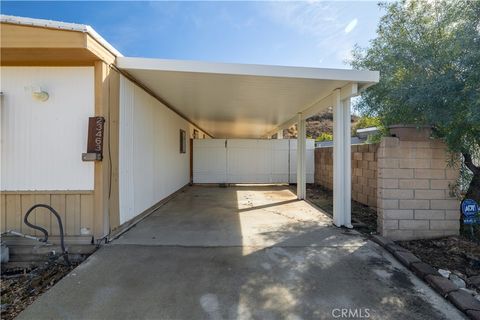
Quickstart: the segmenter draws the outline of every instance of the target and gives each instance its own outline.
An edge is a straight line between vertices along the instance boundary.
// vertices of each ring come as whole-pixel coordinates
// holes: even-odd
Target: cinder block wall
[[[362,145],[352,145],[352,199],[356,201],[374,208],[377,206],[377,152],[378,144],[366,144]],[[315,184],[319,185],[329,190],[333,189],[333,147],[315,148]]]
[[[321,148],[315,148],[315,152],[314,155],[315,161],[314,180],[315,184],[323,187],[329,190],[333,190],[333,147],[323,147]]]
[[[447,167],[447,163],[449,156],[443,143],[439,141],[402,141],[395,137],[384,137],[377,151],[378,159],[378,194],[377,207],[379,232],[383,235],[394,240],[429,238],[450,235],[455,235],[459,233],[459,200],[452,196],[449,185],[454,184],[458,176],[458,170]]]

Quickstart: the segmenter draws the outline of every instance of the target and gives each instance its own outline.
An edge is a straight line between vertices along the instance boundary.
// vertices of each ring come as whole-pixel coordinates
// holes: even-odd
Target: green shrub
[[[333,139],[333,135],[329,133],[324,132],[322,133],[317,137],[316,141],[319,142],[328,141],[332,141]]]
[[[382,127],[382,123],[378,117],[372,117],[364,116],[359,119],[359,120],[352,128],[352,134],[354,137],[357,133],[357,130],[360,129],[372,127],[378,127],[378,128]]]

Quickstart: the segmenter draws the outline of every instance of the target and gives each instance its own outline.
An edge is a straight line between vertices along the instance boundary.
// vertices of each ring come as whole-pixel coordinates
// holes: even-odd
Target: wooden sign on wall
[[[96,160],[102,160],[103,156],[103,148],[104,126],[105,121],[104,117],[89,117],[88,135],[87,148],[87,153],[83,155],[83,160],[87,161]]]

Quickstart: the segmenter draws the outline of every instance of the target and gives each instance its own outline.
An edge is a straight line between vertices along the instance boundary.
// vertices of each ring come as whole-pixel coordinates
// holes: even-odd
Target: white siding
[[[86,152],[88,124],[88,117],[94,116],[94,67],[1,67],[1,90],[3,94],[1,105],[1,190],[8,191],[47,190],[92,190],[94,185],[94,164],[90,162],[83,162],[81,158],[82,152]],[[49,93],[49,99],[43,103],[32,99],[31,88],[37,86]]]
[[[187,184],[190,178],[189,133],[194,131],[192,125],[169,109],[122,75],[120,83],[120,140],[119,149],[120,155],[119,164],[120,206],[120,223],[126,222]],[[180,153],[180,142],[179,132],[181,128],[187,132],[187,153]],[[204,134],[199,130],[200,135]]]

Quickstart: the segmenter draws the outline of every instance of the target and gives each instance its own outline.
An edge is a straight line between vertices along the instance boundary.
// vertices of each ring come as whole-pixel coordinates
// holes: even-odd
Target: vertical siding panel
[[[2,114],[0,126],[2,131],[1,172],[3,190],[92,190],[94,181],[94,164],[90,162],[82,162],[80,155],[86,150],[87,118],[94,115],[93,67],[5,67],[1,66],[1,90],[8,93],[9,98],[2,101]],[[40,84],[55,94],[46,103],[34,101],[28,92],[33,84]],[[53,119],[62,119],[53,125],[44,125]]]
[[[134,128],[134,88],[133,83],[128,80],[122,75],[120,78],[120,114],[119,119],[121,125],[119,129],[119,218],[121,224],[134,217],[134,144],[134,136],[133,132]],[[162,139],[161,135],[157,138]],[[158,127],[162,126],[159,123]]]
[[[27,210],[29,210],[35,203],[35,199],[33,194],[24,194],[20,196],[21,202],[21,211],[19,212],[21,224],[21,229],[22,233],[30,235],[36,235],[35,230],[29,227],[25,224],[23,223],[23,219]],[[36,224],[36,214],[32,213],[29,217],[28,221],[33,224]]]
[[[119,226],[119,180],[119,130],[120,112],[119,108],[120,94],[120,75],[118,72],[111,70],[110,77],[109,103],[110,121],[110,153],[112,161],[111,166],[111,184],[109,202],[109,214],[110,228],[114,229]]]
[[[65,212],[66,208],[66,195],[64,194],[52,194],[51,197],[51,206],[57,211],[61,218],[62,223],[64,228],[64,232],[65,232],[66,222],[66,216]],[[59,226],[56,218],[52,216],[51,219],[51,225],[52,235],[60,235],[59,228]]]
[[[67,219],[66,231],[67,235],[71,236],[80,234],[80,195],[70,195],[69,193],[66,197],[66,221]]]
[[[88,234],[93,234],[93,195],[88,194],[85,194],[81,195],[81,220],[80,218],[81,226],[81,230],[85,228],[86,230],[87,228],[90,233]]]
[[[124,77],[120,75],[120,95],[119,108],[120,112],[119,145],[119,198],[120,224],[131,219],[160,200],[170,195],[189,182],[190,163],[189,152],[183,154],[179,152],[179,129],[191,132],[192,126],[141,88]]]
[[[51,215],[49,210],[45,208],[39,208],[35,209],[34,215],[36,215],[36,225],[37,225],[47,230],[48,234],[51,234]],[[50,195],[48,194],[36,194],[34,197],[35,204],[41,204],[50,205]],[[36,231],[36,234],[40,236],[44,234],[39,231]]]
[[[4,194],[0,194],[0,207],[1,225],[1,231],[2,233],[6,231],[7,229],[6,214],[7,216],[6,207],[6,195]]]
[[[9,230],[15,230],[20,232],[22,229],[22,224],[23,214],[21,208],[21,199],[20,195],[5,195],[6,199],[6,204],[5,202],[6,210],[6,224],[7,222],[6,229]]]

